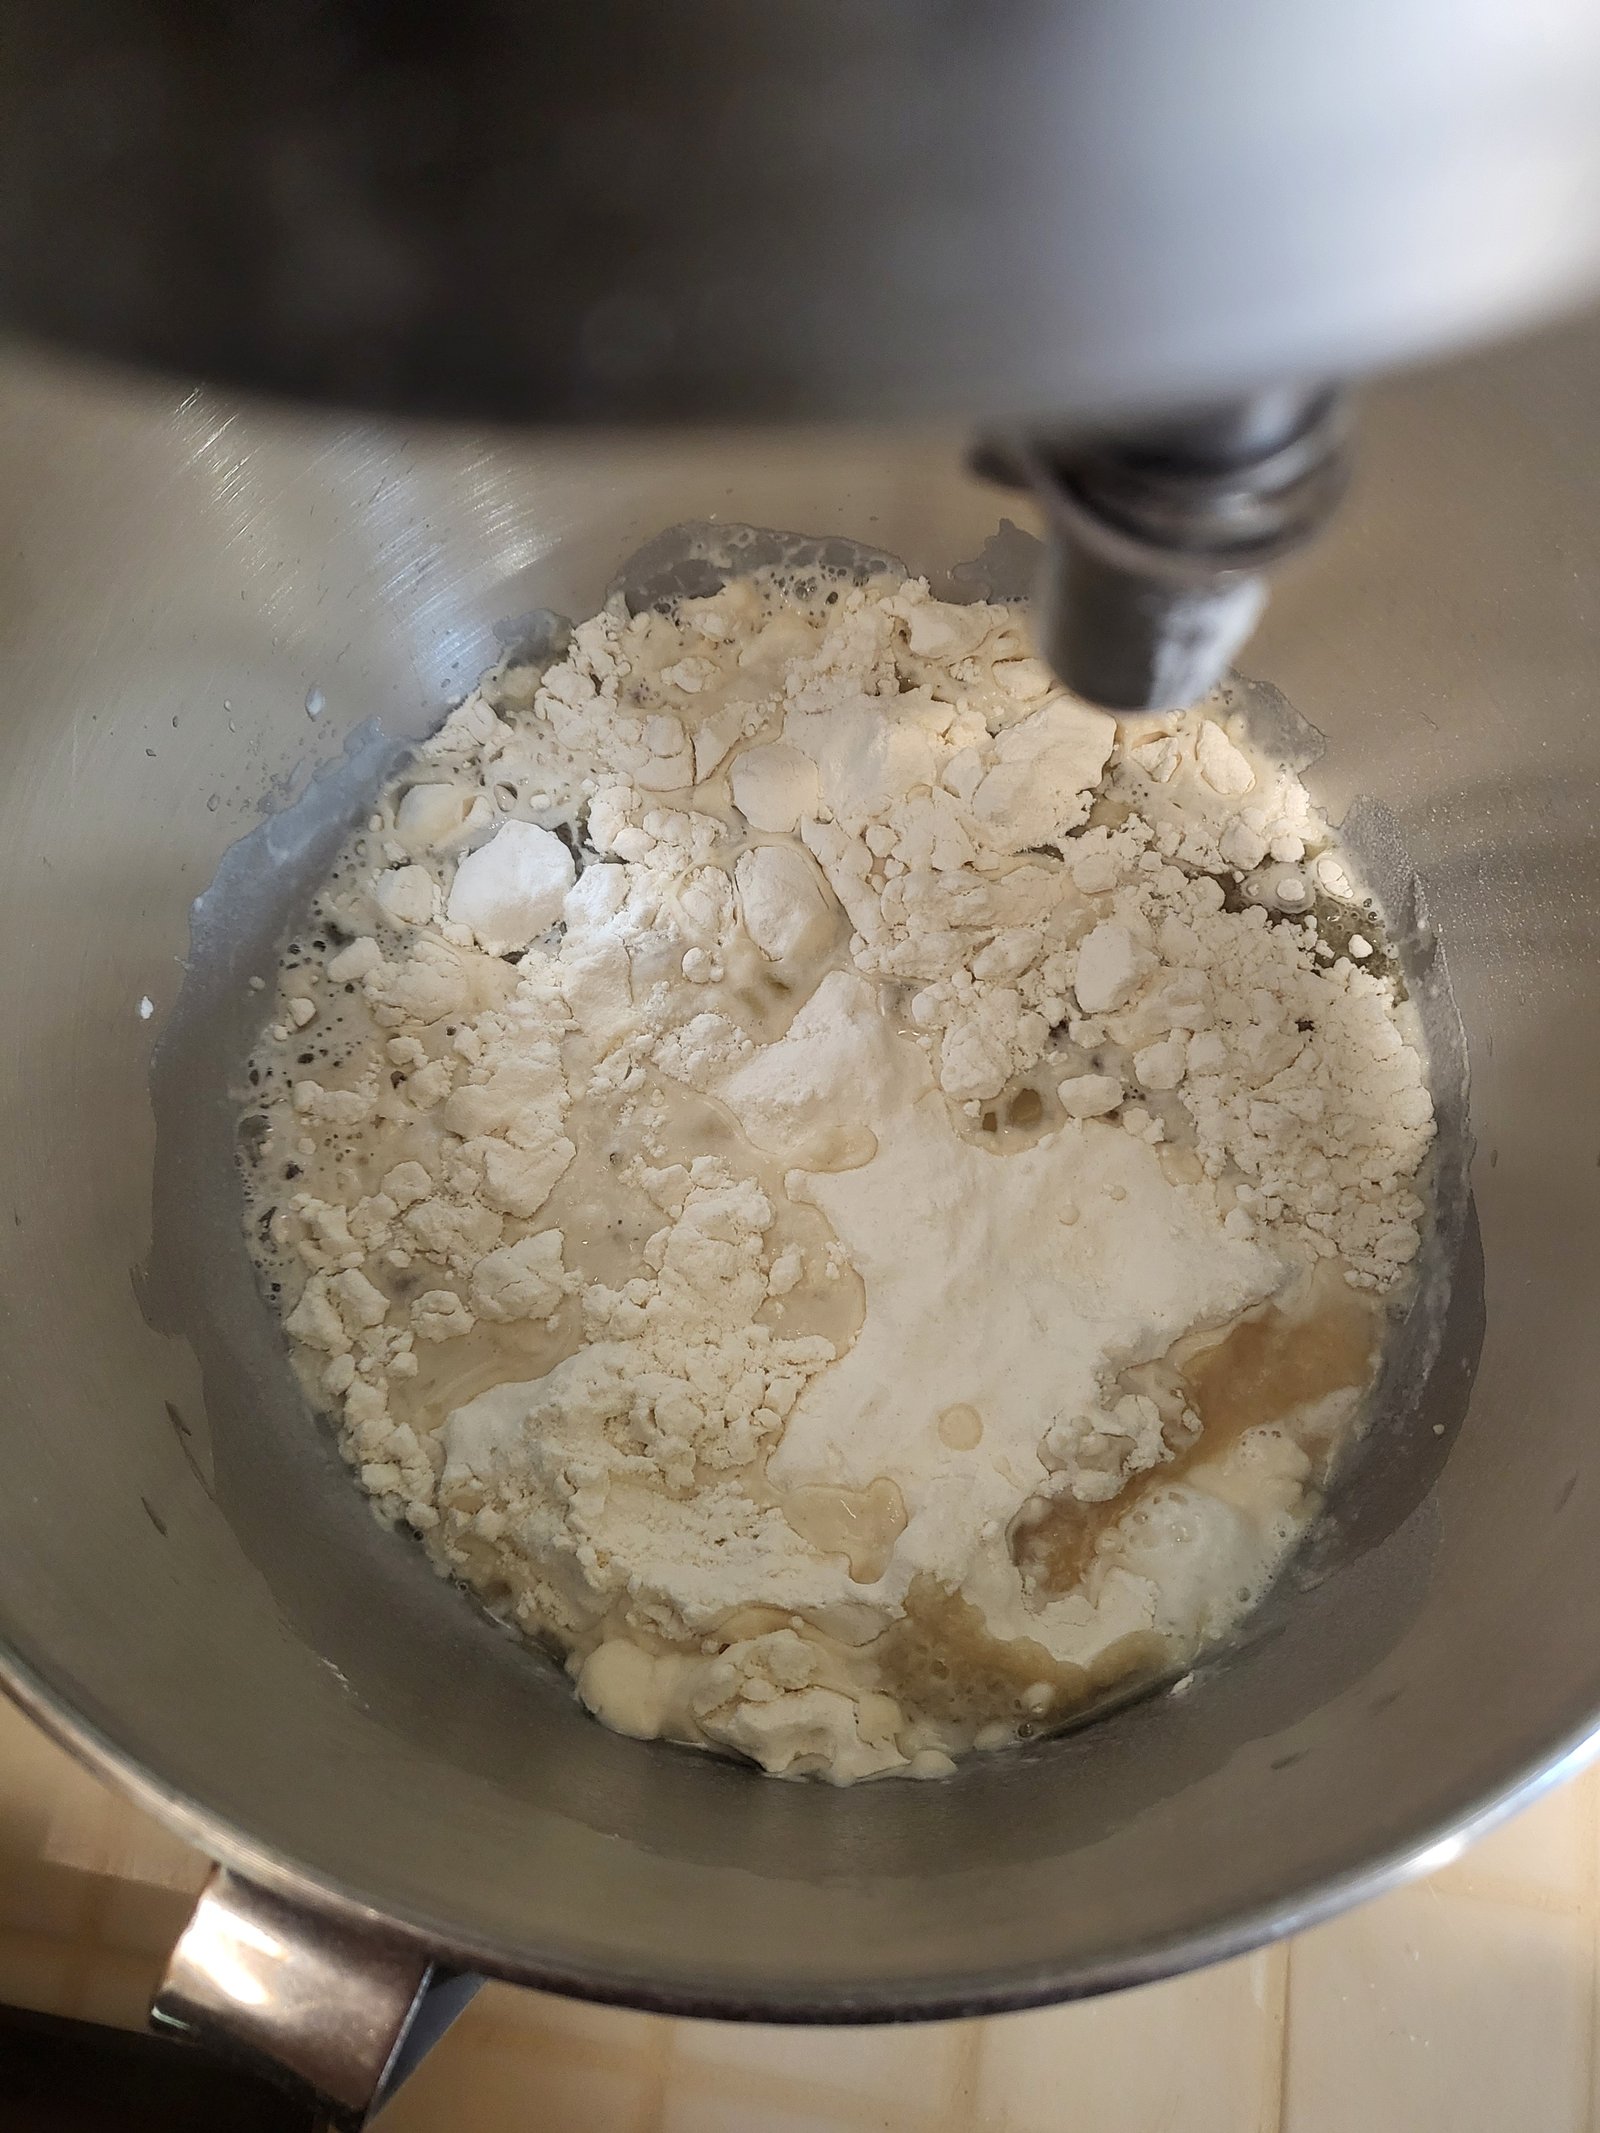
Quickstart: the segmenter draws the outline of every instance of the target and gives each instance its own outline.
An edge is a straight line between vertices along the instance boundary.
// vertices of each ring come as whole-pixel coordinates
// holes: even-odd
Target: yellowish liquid
[[[1043,1595],[1063,1595],[1083,1581],[1105,1533],[1155,1488],[1166,1487],[1200,1463],[1217,1457],[1250,1430],[1270,1424],[1286,1424],[1333,1393],[1366,1387],[1375,1368],[1377,1331],[1375,1307],[1334,1274],[1315,1283],[1308,1309],[1292,1314],[1273,1302],[1257,1308],[1215,1340],[1187,1338],[1168,1359],[1181,1400],[1202,1426],[1167,1461],[1139,1476],[1109,1503],[1087,1504],[1062,1496],[1016,1527],[1012,1537],[1013,1557]]]
[[[893,1481],[881,1476],[860,1490],[832,1485],[805,1486],[788,1491],[780,1501],[787,1524],[804,1540],[823,1554],[845,1556],[850,1578],[861,1585],[876,1582],[886,1571],[895,1543],[906,1526],[907,1516],[899,1488]]]
[[[1056,1660],[1042,1644],[1029,1638],[999,1639],[989,1633],[979,1607],[925,1577],[916,1578],[907,1593],[905,1617],[887,1630],[872,1648],[882,1668],[883,1686],[901,1702],[938,1722],[967,1728],[999,1722],[1011,1729],[1042,1730],[1062,1720],[1097,1691],[1132,1672],[1157,1666],[1166,1655],[1160,1639],[1140,1633],[1118,1641],[1087,1667]]]

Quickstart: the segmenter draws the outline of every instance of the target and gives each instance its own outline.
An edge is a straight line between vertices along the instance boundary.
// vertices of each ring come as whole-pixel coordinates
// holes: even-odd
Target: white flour
[[[659,614],[610,609],[579,626],[561,662],[490,673],[385,794],[285,958],[278,1015],[254,1062],[266,1124],[255,1173],[259,1250],[313,1396],[336,1408],[363,1486],[500,1612],[563,1649],[587,1704],[618,1729],[725,1747],[790,1775],[935,1774],[958,1752],[1046,1724],[1128,1672],[1184,1660],[1255,1601],[1307,1519],[1376,1360],[1382,1307],[1418,1248],[1414,1178],[1433,1131],[1424,1066],[1364,905],[1299,783],[1203,713],[1129,730],[1065,695],[1029,652],[1018,612],[935,602],[919,582],[848,586],[819,574],[806,587],[754,578]]]

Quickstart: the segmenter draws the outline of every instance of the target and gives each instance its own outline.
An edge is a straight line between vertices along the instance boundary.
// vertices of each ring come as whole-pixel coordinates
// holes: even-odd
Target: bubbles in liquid
[[[970,1405],[956,1404],[942,1410],[937,1422],[937,1432],[944,1445],[955,1450],[972,1450],[979,1444],[983,1435],[983,1421],[978,1411]]]
[[[873,1646],[882,1667],[885,1686],[903,1702],[940,1721],[961,1725],[1004,1725],[986,1744],[996,1746],[1019,1735],[1023,1723],[1060,1720],[1088,1697],[1095,1685],[1091,1670],[1055,1659],[1045,1647],[1033,1639],[998,1639],[989,1633],[979,1607],[924,1575],[911,1581],[903,1616]]]

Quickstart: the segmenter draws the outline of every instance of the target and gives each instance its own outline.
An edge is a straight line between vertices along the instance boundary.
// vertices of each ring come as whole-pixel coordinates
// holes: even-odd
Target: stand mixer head
[[[1076,1],[1070,6],[793,1],[779,10],[706,0],[663,10],[638,0],[552,11],[496,0],[369,10],[338,0],[177,10],[145,0],[78,0],[15,22],[0,110],[0,317],[54,341],[247,387],[369,408],[551,425],[959,418],[978,427],[980,465],[1035,492],[1050,528],[1043,647],[1072,688],[1123,712],[1191,703],[1217,680],[1261,610],[1266,569],[1317,531],[1343,487],[1346,423],[1331,385],[1509,329],[1578,300],[1600,279],[1600,15],[1584,0],[1352,0]]]

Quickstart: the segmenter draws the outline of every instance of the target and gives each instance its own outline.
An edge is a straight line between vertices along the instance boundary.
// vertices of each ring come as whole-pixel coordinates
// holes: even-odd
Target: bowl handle
[[[316,2096],[342,2128],[362,2127],[392,2094],[470,2000],[482,1980],[473,1973],[449,1970],[375,1924],[369,1928],[312,1911],[219,1867],[213,1870],[170,1959],[151,2006],[152,2026],[180,2033],[234,2058],[241,2058]]]

